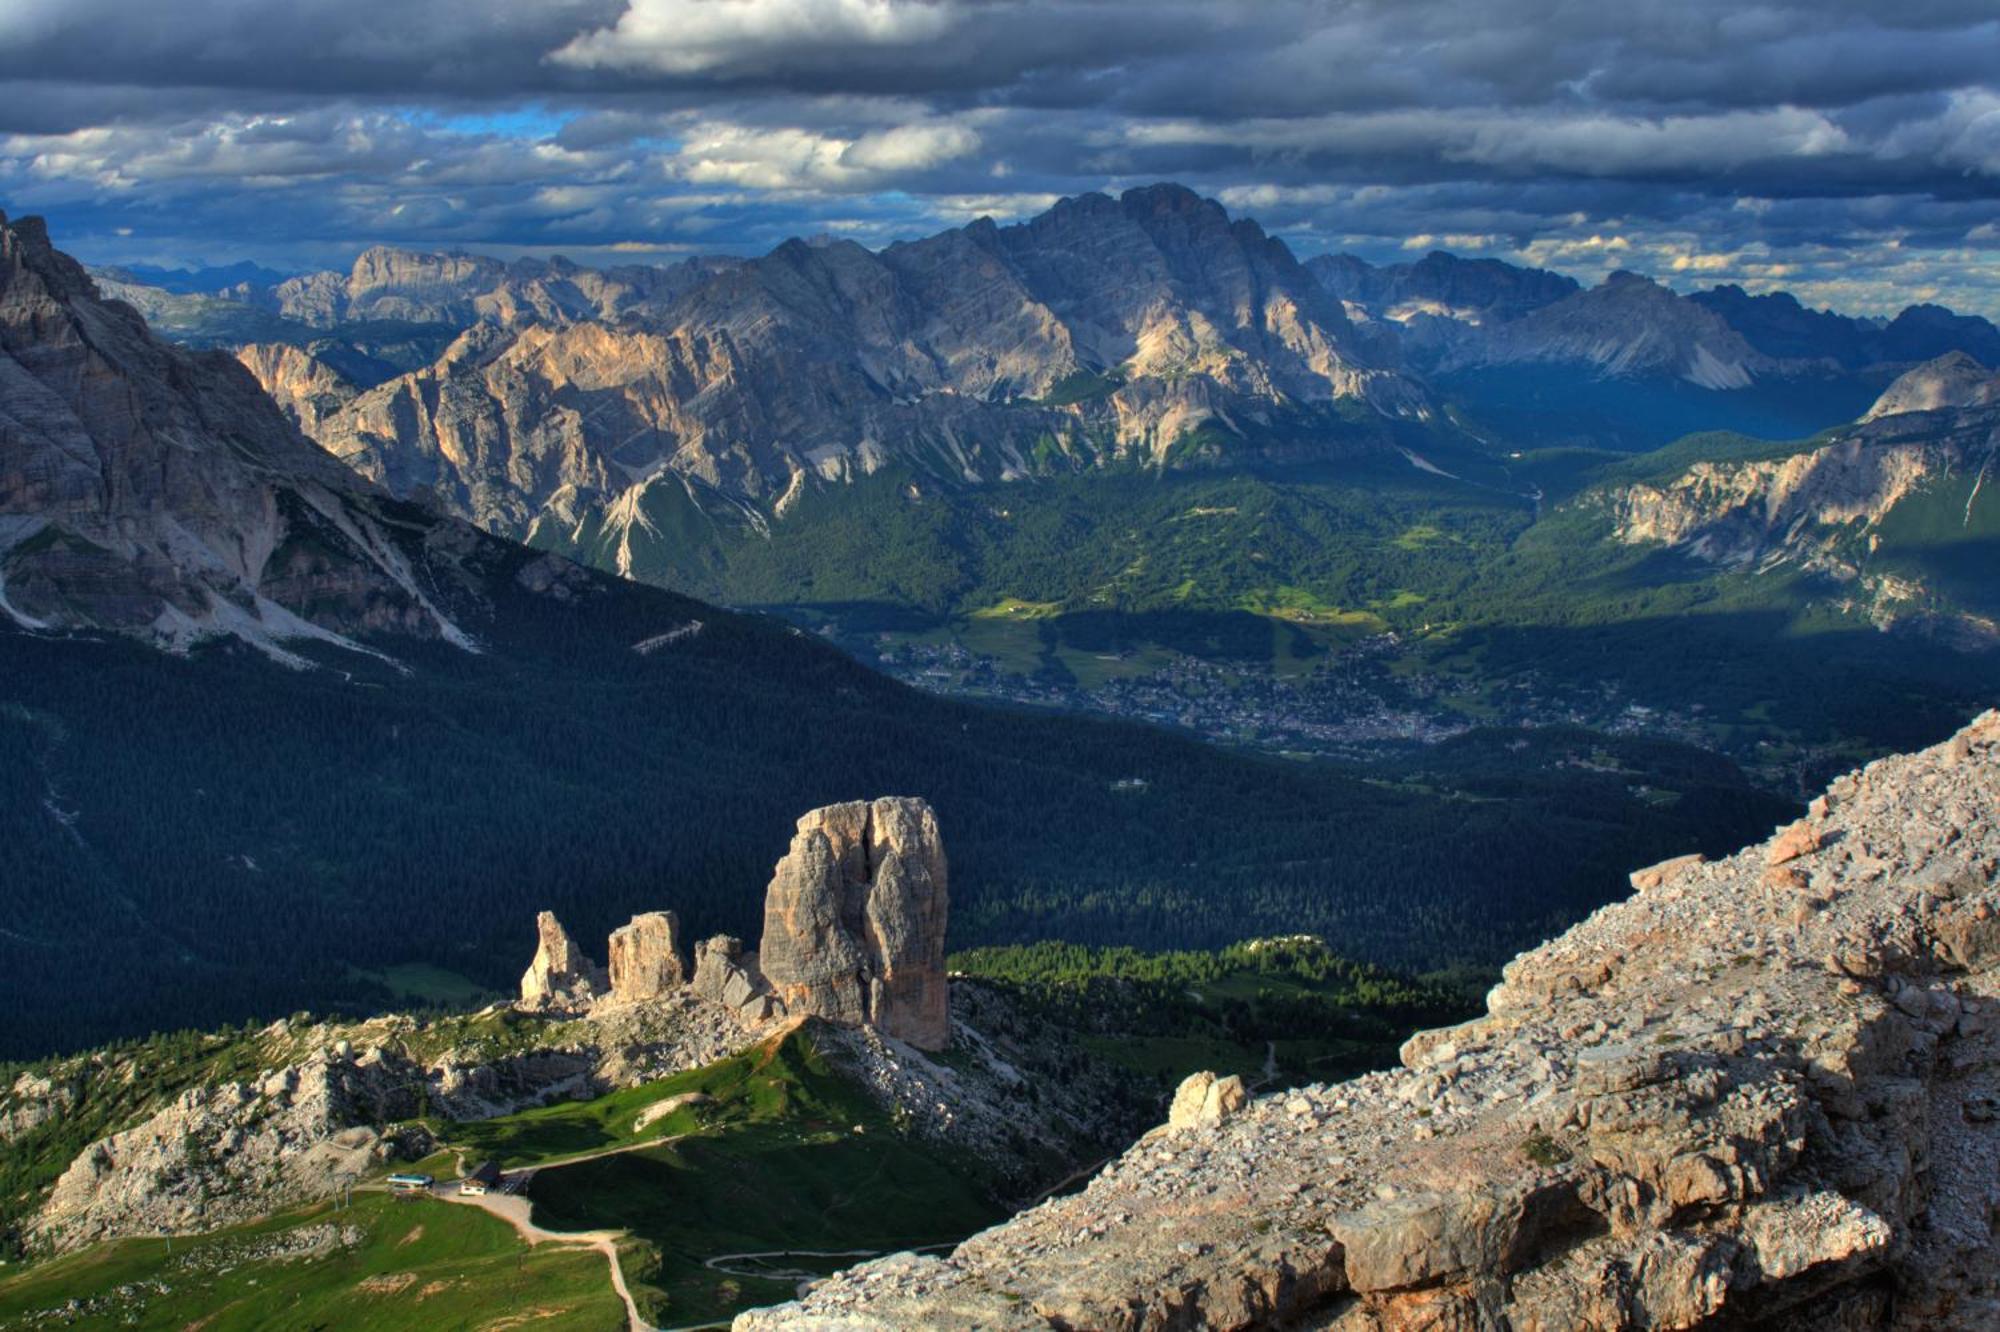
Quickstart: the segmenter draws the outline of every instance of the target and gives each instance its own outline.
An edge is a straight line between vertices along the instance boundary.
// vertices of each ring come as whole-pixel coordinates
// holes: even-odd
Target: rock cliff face
[[[1823,576],[1840,589],[1840,606],[1867,615],[1878,627],[1919,629],[1970,651],[2000,645],[1999,601],[1989,583],[1952,577],[1950,541],[1974,541],[1991,529],[1994,494],[1988,487],[2000,449],[2000,408],[1974,406],[1915,415],[1897,409],[1841,433],[1819,447],[1776,458],[1697,463],[1667,480],[1615,487],[1584,502],[1602,505],[1611,519],[1614,539],[1630,544],[1662,543],[1703,561],[1761,571],[1802,570]],[[1925,533],[1905,544],[1900,534]]]
[[[521,982],[521,1002],[529,1007],[585,1005],[608,990],[608,984],[603,971],[595,966],[574,942],[552,912],[543,911],[537,917],[538,948]]]
[[[157,341],[133,308],[104,298],[81,268],[52,247],[40,218],[0,221],[0,621],[27,630],[109,629],[140,634],[172,646],[229,634],[293,663],[284,641],[317,640],[357,649],[356,635],[435,637],[472,647],[455,620],[486,605],[478,563],[499,545],[466,526],[394,501],[304,439],[236,360],[220,352],[194,353]]]
[[[1411,1038],[1399,1070],[1258,1099],[1234,1115],[1151,1134],[1072,1197],[1046,1203],[938,1258],[901,1255],[824,1281],[800,1303],[740,1316],[737,1329],[957,1326],[1008,1329],[1291,1327],[1360,1332],[1412,1329],[1983,1329],[2000,1319],[2000,714],[1989,713],[1931,751],[1879,762],[1834,783],[1801,824],[1724,861],[1682,860],[1639,877],[1648,887],[1509,965],[1483,1019]]]
[[[359,391],[325,362],[300,348],[278,343],[253,343],[237,349],[237,358],[292,421],[309,437],[329,418],[351,403]]]
[[[950,1038],[943,956],[948,900],[947,870],[935,816],[923,801],[893,797],[826,807],[802,817],[786,857],[778,863],[767,894],[760,966],[789,1013],[814,1015],[845,1024],[866,1024],[923,1049],[943,1049]]]
[[[678,916],[669,910],[634,915],[630,923],[611,932],[608,943],[609,996],[616,1002],[633,1002],[660,997],[682,987],[687,979]]]

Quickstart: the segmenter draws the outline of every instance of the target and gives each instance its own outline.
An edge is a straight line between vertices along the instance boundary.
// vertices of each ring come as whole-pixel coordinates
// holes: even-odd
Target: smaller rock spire
[[[582,951],[569,935],[553,912],[543,911],[537,917],[538,943],[536,954],[521,983],[521,1003],[536,1007],[585,1005],[606,990],[607,982],[603,972]]]
[[[673,911],[658,911],[636,914],[628,924],[611,932],[608,942],[608,961],[611,999],[620,1003],[655,998],[679,989],[685,984],[687,975],[680,938],[680,921]]]

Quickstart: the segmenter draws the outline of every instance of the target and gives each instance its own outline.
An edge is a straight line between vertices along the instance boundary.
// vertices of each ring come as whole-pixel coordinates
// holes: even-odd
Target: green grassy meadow
[[[528,1190],[535,1224],[555,1231],[625,1230],[632,1238],[620,1251],[628,1283],[646,1315],[661,1324],[681,1325],[792,1297],[794,1281],[713,1270],[705,1262],[726,1254],[799,1249],[886,1251],[956,1241],[1006,1214],[986,1193],[976,1162],[904,1134],[872,1098],[829,1066],[808,1024],[712,1065],[586,1102],[564,1103],[474,1123],[439,1126],[450,1149],[469,1161],[490,1156],[509,1170],[537,1166]],[[640,1130],[634,1126],[644,1109],[677,1098],[695,1097]],[[827,1271],[860,1260],[827,1259]]]
[[[360,1193],[346,1209],[323,1203],[206,1236],[177,1239],[128,1239],[105,1244],[0,1279],[0,1329],[54,1326],[81,1329],[197,1329],[201,1332],[270,1332],[274,1329],[368,1332],[497,1332],[520,1326],[548,1332],[616,1332],[626,1325],[625,1309],[612,1290],[601,1253],[549,1245],[529,1248],[505,1222],[476,1209],[424,1198],[396,1199],[380,1193]],[[258,1257],[260,1247],[293,1241],[330,1227],[346,1233],[344,1241],[306,1255]]]

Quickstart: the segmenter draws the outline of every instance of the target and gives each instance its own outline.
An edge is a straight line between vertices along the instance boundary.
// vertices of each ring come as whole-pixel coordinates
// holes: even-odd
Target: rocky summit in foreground
[[[897,1255],[829,1279],[796,1304],[739,1316],[738,1332],[788,1328],[1163,1329],[1167,1328],[1494,1329],[1545,1332],[1624,1328],[1968,1329],[2000,1327],[2000,864],[2000,713],[1987,713],[1942,746],[1877,763],[1835,782],[1803,821],[1720,863],[1686,857],[1633,875],[1636,893],[1509,965],[1484,1018],[1410,1039],[1401,1069],[1178,1117],[1108,1165],[1081,1194],[1044,1204],[940,1257]]]

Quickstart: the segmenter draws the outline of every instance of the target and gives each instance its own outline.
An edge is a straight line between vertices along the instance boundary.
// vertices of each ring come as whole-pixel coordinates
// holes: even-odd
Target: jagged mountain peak
[[[1488,367],[1519,363],[1569,363],[1592,367],[1603,377],[1657,376],[1682,379],[1703,388],[1721,390],[1741,389],[1774,366],[1719,315],[1643,275],[1619,269],[1598,286],[1573,293],[1495,328],[1488,338],[1458,347],[1445,361],[1446,368]]]
[[[0,290],[10,290],[29,277],[39,283],[47,295],[58,300],[74,296],[98,297],[97,286],[80,263],[54,248],[44,218],[38,215],[26,215],[10,220],[5,211],[0,211],[0,258],[4,258],[6,267],[0,270]]]
[[[1880,337],[1885,346],[1885,359],[1907,362],[1930,360],[1951,350],[1967,351],[1985,365],[2000,365],[2000,329],[1981,317],[1961,314],[1938,304],[1922,303],[1905,308],[1881,332]]]
[[[1601,285],[1606,288],[1630,287],[1635,285],[1660,290],[1666,289],[1652,277],[1631,270],[1617,269],[1608,274]]]
[[[355,647],[355,634],[392,633],[470,641],[437,605],[444,557],[432,564],[433,544],[480,540],[435,519],[384,525],[385,497],[301,436],[237,361],[223,353],[193,353],[156,340],[132,306],[104,300],[82,267],[53,246],[39,217],[0,225],[0,622],[29,631],[118,630],[179,646],[219,635],[239,637],[290,661],[286,640],[320,639]]]
[[[1412,263],[1377,267],[1354,255],[1321,255],[1307,261],[1306,267],[1333,295],[1362,307],[1373,318],[1403,325],[1415,336],[1413,325],[1426,320],[1445,320],[1471,327],[1496,323],[1522,316],[1580,290],[1577,281],[1552,271],[1516,266],[1494,258],[1467,258],[1436,248]]]

